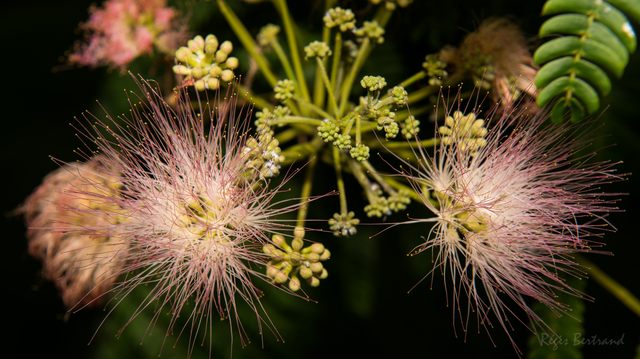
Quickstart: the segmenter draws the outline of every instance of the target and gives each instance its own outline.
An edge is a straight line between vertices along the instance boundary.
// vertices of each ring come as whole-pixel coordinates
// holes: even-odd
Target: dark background
[[[117,71],[61,68],[60,56],[81,36],[73,31],[86,18],[90,1],[33,1],[4,7],[1,17],[4,79],[2,148],[3,158],[3,239],[7,245],[2,263],[5,281],[2,299],[5,308],[6,350],[16,346],[23,357],[110,358],[157,358],[164,331],[161,323],[141,347],[139,343],[149,321],[138,317],[120,339],[113,338],[142,293],[134,293],[106,322],[91,345],[86,346],[106,313],[101,310],[91,309],[68,315],[52,283],[42,279],[39,263],[28,255],[22,219],[12,215],[12,210],[23,201],[47,173],[57,168],[48,155],[69,161],[80,159],[71,151],[81,145],[69,123],[86,110],[102,114],[94,100],[98,99],[112,115],[127,111],[123,88],[133,89],[133,81]],[[267,329],[264,338],[264,350],[252,316],[246,315],[244,322],[253,343],[242,350],[236,336],[232,350],[235,358],[277,357],[282,358],[305,357],[475,357],[512,358],[517,357],[502,328],[489,330],[496,348],[482,327],[478,335],[474,318],[466,341],[459,325],[455,338],[451,308],[447,308],[441,275],[428,280],[407,293],[429,269],[430,253],[415,257],[404,256],[428,234],[428,227],[402,227],[396,232],[368,238],[383,227],[360,226],[358,236],[347,238],[322,237],[325,245],[333,251],[332,259],[326,263],[330,276],[320,286],[306,291],[318,304],[287,296],[262,285],[268,294],[261,300],[286,343],[277,342]],[[385,44],[376,48],[362,74],[383,75],[391,85],[420,70],[424,55],[438,51],[445,44],[455,45],[483,19],[492,16],[510,16],[533,38],[543,20],[538,15],[544,1],[486,1],[415,2],[411,7],[396,12],[388,25]],[[602,108],[612,105],[599,119],[609,137],[596,141],[595,148],[617,144],[598,152],[598,158],[624,162],[617,166],[619,173],[640,173],[640,100],[640,55],[634,54],[622,80],[614,81],[613,92],[605,98]],[[592,255],[588,258],[639,297],[637,273],[640,236],[634,225],[639,215],[637,181],[632,175],[628,181],[613,184],[604,191],[626,193],[620,205],[626,212],[614,213],[608,218],[619,230],[605,236],[606,249],[616,256]],[[624,335],[624,346],[590,346],[583,348],[584,358],[632,358],[640,341],[640,319],[596,283],[589,280],[586,292],[596,300],[586,304],[586,337],[617,339]],[[231,39],[243,64],[241,46],[214,5],[199,3],[193,15],[193,30],[200,34],[215,33],[221,41]],[[233,2],[238,14],[254,36],[267,22],[281,23],[270,4],[251,5]],[[291,11],[303,30],[303,37],[320,30],[323,3],[291,1]],[[229,357],[228,322],[218,323],[215,318],[213,357]],[[142,58],[130,66],[131,71],[152,79],[160,74],[148,72],[158,58]],[[164,346],[162,358],[185,357],[188,334],[172,349],[173,341]],[[326,200],[310,217],[327,218],[337,209],[337,201]],[[512,336],[526,354],[528,331],[517,322]],[[358,211],[356,183],[350,180],[350,207]],[[192,357],[207,357],[208,342],[201,348],[199,342]],[[364,2],[343,2],[342,7],[367,8]],[[335,189],[317,185],[314,195]],[[373,17],[371,12],[357,12],[360,20]],[[389,221],[402,221],[403,214]],[[360,210],[357,217],[367,218]],[[419,210],[413,205],[408,212]]]

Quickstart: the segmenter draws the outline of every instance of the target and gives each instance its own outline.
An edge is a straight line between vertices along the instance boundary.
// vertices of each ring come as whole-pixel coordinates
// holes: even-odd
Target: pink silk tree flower
[[[178,12],[173,8],[166,6],[166,0],[108,0],[103,4],[103,8],[92,6],[90,10],[91,15],[88,21],[79,27],[87,33],[84,41],[76,43],[74,52],[68,57],[69,63],[92,67],[109,66],[124,71],[128,63],[140,56],[153,53],[154,49],[167,55],[173,56],[176,49],[187,40],[188,36],[178,17]]]
[[[611,228],[604,217],[611,211],[616,211],[614,194],[603,193],[600,186],[623,178],[615,175],[614,164],[607,162],[589,163],[592,153],[583,154],[594,131],[586,129],[584,125],[544,126],[548,114],[527,115],[525,108],[509,108],[499,116],[491,115],[486,128],[484,120],[477,119],[473,112],[465,116],[461,112],[449,113],[445,126],[439,128],[438,145],[431,157],[422,146],[417,151],[418,165],[406,168],[402,173],[409,180],[425,206],[435,214],[435,218],[413,220],[408,223],[434,223],[424,243],[415,248],[414,255],[431,249],[434,265],[432,272],[440,270],[453,293],[454,311],[460,310],[460,319],[466,334],[470,314],[475,311],[479,325],[494,327],[494,320],[509,334],[512,326],[508,324],[510,315],[526,324],[506,302],[513,301],[529,318],[529,329],[533,332],[550,330],[528,306],[527,298],[537,299],[559,315],[566,314],[567,306],[556,301],[556,293],[565,292],[580,297],[585,296],[566,284],[563,276],[585,277],[585,272],[571,254],[590,251],[598,246],[603,232]],[[520,353],[513,339],[509,336],[516,351]]]
[[[43,273],[46,278],[54,282],[61,294],[64,304],[69,307],[77,305],[96,305],[102,302],[98,299],[110,289],[116,278],[115,274],[121,271],[120,262],[127,248],[115,237],[94,235],[89,231],[65,231],[70,226],[80,228],[85,226],[94,227],[108,227],[125,219],[118,215],[119,209],[113,206],[111,201],[103,201],[97,199],[104,196],[108,197],[117,195],[118,177],[112,170],[107,174],[101,173],[98,167],[99,160],[85,162],[67,165],[49,174],[17,211],[24,216],[28,226],[29,254],[43,262]],[[108,217],[89,213],[80,215],[73,209],[90,207],[113,214]]]
[[[99,224],[76,226],[71,223],[64,229],[69,233],[90,233],[94,236],[119,238],[122,248],[128,248],[122,257],[112,257],[122,269],[113,276],[119,278],[111,292],[115,295],[116,305],[136,287],[142,285],[150,288],[150,292],[133,314],[130,321],[146,310],[153,312],[153,325],[160,315],[169,311],[171,315],[167,335],[173,333],[179,314],[188,322],[176,329],[178,333],[190,332],[189,356],[199,336],[211,335],[210,327],[220,319],[227,319],[231,330],[236,329],[244,346],[246,334],[238,314],[238,306],[250,308],[254,313],[261,334],[265,325],[279,337],[259,300],[263,292],[254,285],[255,278],[271,283],[265,272],[271,257],[262,250],[265,245],[281,247],[270,239],[270,235],[291,236],[295,222],[280,217],[308,203],[299,199],[273,201],[284,185],[298,170],[284,173],[278,185],[262,173],[258,157],[276,150],[270,136],[251,137],[248,133],[251,111],[236,108],[238,97],[231,85],[224,99],[217,97],[195,110],[186,92],[178,91],[176,109],[165,103],[155,84],[144,82],[139,85],[143,95],[130,98],[131,118],[108,119],[108,123],[90,115],[77,129],[88,142],[97,145],[97,150],[88,145],[93,160],[104,175],[118,177],[119,185],[114,196],[87,194],[87,200],[109,204],[99,208],[89,205],[67,209],[79,216],[110,218],[115,214],[104,208],[113,208],[123,220],[103,226]],[[79,174],[76,180],[82,183],[89,180]],[[282,286],[283,291],[294,292]]]

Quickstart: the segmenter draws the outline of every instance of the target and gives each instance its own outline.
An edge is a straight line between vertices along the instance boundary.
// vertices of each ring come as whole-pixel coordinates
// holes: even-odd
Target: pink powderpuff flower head
[[[121,261],[121,279],[112,290],[119,302],[139,285],[150,287],[151,291],[133,314],[131,320],[147,309],[154,311],[153,322],[169,310],[171,316],[167,336],[173,332],[179,315],[188,318],[187,323],[176,329],[181,334],[185,331],[190,333],[189,356],[199,335],[206,336],[217,317],[227,319],[231,330],[237,329],[243,346],[246,334],[237,311],[242,306],[250,308],[255,314],[260,333],[264,324],[279,338],[259,299],[263,294],[254,284],[254,278],[270,281],[264,272],[270,257],[263,253],[263,245],[272,244],[269,234],[287,235],[295,226],[279,216],[298,209],[309,201],[273,201],[274,197],[297,171],[286,174],[279,185],[272,186],[251,163],[265,151],[256,151],[256,146],[268,146],[248,136],[248,124],[252,113],[235,109],[238,98],[231,85],[224,99],[218,98],[195,110],[186,92],[178,91],[176,110],[164,102],[155,85],[145,82],[139,85],[144,95],[136,101],[131,99],[131,118],[121,117],[106,124],[92,116],[91,125],[77,128],[84,137],[98,146],[100,155],[93,157],[105,174],[119,177],[118,195],[109,197],[110,203],[125,220],[112,225],[76,228],[70,225],[67,231],[91,231],[94,235],[116,237],[128,249]],[[75,208],[77,215],[112,217],[112,213],[86,206]],[[247,142],[251,138],[254,148],[248,151]],[[106,201],[101,195],[95,200]]]
[[[550,330],[527,304],[527,297],[543,303],[559,315],[566,314],[567,306],[555,299],[558,291],[581,297],[585,296],[566,284],[562,276],[585,277],[585,272],[571,254],[591,251],[609,225],[605,219],[606,213],[617,210],[612,194],[603,193],[600,186],[623,178],[615,175],[614,164],[607,162],[589,163],[592,154],[582,155],[594,131],[586,129],[584,125],[545,126],[546,114],[528,115],[525,108],[509,108],[498,117],[489,113],[488,132],[483,127],[485,123],[474,115],[463,117],[459,112],[453,115],[463,127],[449,121],[452,128],[439,130],[439,144],[432,157],[421,146],[415,155],[420,159],[417,166],[410,165],[402,173],[409,180],[424,204],[435,214],[435,218],[413,220],[408,223],[434,223],[425,241],[411,255],[431,250],[434,266],[430,274],[439,269],[451,285],[454,312],[459,309],[461,323],[466,335],[470,313],[477,312],[478,326],[494,326],[493,319],[508,333],[513,329],[509,321],[511,315],[535,332]],[[529,318],[529,324],[518,318],[517,312],[505,302],[513,301]],[[516,351],[520,353],[513,339],[509,336]]]
[[[185,27],[180,24],[177,11],[173,8],[166,6],[166,0],[108,0],[103,4],[103,8],[92,6],[89,11],[91,15],[89,20],[79,27],[87,33],[85,41],[76,43],[74,52],[68,57],[68,61],[73,64],[95,67],[100,66],[109,66],[113,68],[120,68],[123,72],[129,63],[139,56],[152,53],[155,49],[162,53],[173,56],[174,51],[188,38]]]
[[[110,289],[116,278],[115,274],[121,272],[120,261],[126,250],[116,238],[105,236],[96,236],[90,231],[65,231],[71,226],[78,228],[87,227],[107,227],[125,219],[118,215],[119,208],[113,206],[112,200],[104,201],[99,198],[116,196],[119,185],[116,173],[110,170],[108,176],[98,170],[99,156],[94,160],[83,163],[66,165],[51,173],[44,179],[42,184],[29,196],[17,212],[24,215],[28,228],[29,254],[43,262],[43,273],[46,278],[54,282],[60,291],[64,304],[69,307],[76,305],[97,305],[101,302],[99,298]],[[109,217],[90,213],[80,214],[73,209],[87,207],[111,213]]]

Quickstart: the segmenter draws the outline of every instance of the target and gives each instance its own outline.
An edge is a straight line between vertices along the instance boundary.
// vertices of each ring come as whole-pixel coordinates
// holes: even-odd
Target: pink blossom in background
[[[154,49],[162,53],[172,56],[174,51],[186,40],[188,36],[178,17],[178,13],[174,8],[166,7],[166,0],[109,0],[104,3],[102,9],[92,5],[89,11],[91,15],[88,21],[79,27],[87,33],[84,41],[76,43],[75,50],[68,58],[69,63],[92,67],[107,66],[124,71],[128,63],[140,56],[153,53]]]
[[[18,210],[23,215],[28,226],[29,254],[43,262],[43,275],[55,283],[67,308],[77,305],[95,305],[101,302],[100,297],[111,288],[121,270],[120,261],[128,248],[119,239],[89,231],[84,231],[80,228],[108,228],[123,219],[118,214],[118,209],[112,205],[112,201],[102,198],[116,195],[115,189],[118,185],[116,173],[109,171],[109,176],[99,171],[100,155],[95,161],[67,165],[49,174]],[[110,212],[111,216],[96,215],[89,213],[78,214],[77,208],[88,208]],[[75,231],[68,230],[75,227]]]
[[[475,311],[479,325],[492,328],[494,319],[508,334],[512,330],[511,317],[527,325],[533,332],[550,330],[527,305],[527,297],[540,301],[558,313],[566,313],[568,307],[555,299],[557,292],[565,292],[580,297],[584,296],[564,283],[563,276],[585,277],[584,271],[573,257],[572,253],[587,252],[598,246],[603,231],[612,229],[604,217],[608,212],[617,210],[613,195],[602,192],[601,185],[623,179],[615,175],[614,164],[607,162],[589,163],[592,153],[582,154],[593,132],[587,130],[585,125],[543,126],[548,116],[544,114],[526,115],[526,106],[520,109],[509,108],[498,118],[489,119],[485,145],[479,149],[469,146],[471,127],[468,136],[451,136],[450,142],[437,148],[431,157],[422,147],[417,154],[422,161],[402,172],[421,196],[423,204],[436,214],[436,218],[416,219],[409,223],[434,223],[424,243],[416,248],[414,255],[431,249],[434,271],[440,270],[445,277],[455,311],[459,311],[461,322],[466,336],[470,314]],[[516,310],[507,304],[511,300],[529,317],[530,323],[518,318]]]

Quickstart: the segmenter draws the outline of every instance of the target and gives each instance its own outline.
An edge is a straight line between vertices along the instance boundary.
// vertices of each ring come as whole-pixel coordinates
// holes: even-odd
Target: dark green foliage
[[[536,86],[541,89],[538,98],[538,105],[542,107],[558,96],[562,96],[553,107],[551,118],[556,123],[561,123],[567,111],[571,112],[571,122],[580,122],[586,114],[591,115],[600,108],[600,97],[608,94],[611,89],[611,83],[605,71],[609,72],[618,78],[622,77],[629,60],[629,55],[634,52],[637,46],[637,40],[632,27],[623,11],[627,13],[636,20],[640,19],[640,2],[628,0],[616,0],[608,2],[593,0],[548,0],[544,6],[541,15],[555,15],[540,26],[539,36],[562,35],[540,46],[534,55],[534,64],[543,65],[536,77]]]

